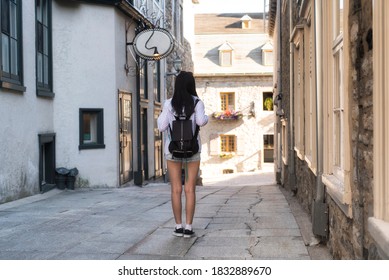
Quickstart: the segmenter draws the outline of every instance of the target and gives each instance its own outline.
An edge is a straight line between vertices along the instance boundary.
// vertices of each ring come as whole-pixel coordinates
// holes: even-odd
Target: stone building
[[[208,125],[201,129],[202,149],[202,160],[201,165],[202,175],[219,175],[225,173],[246,172],[260,170],[264,162],[273,162],[273,154],[274,132],[273,133],[274,118],[272,92],[273,49],[271,40],[264,30],[264,24],[263,15],[259,14],[199,14],[195,15],[195,38],[194,53],[196,85],[198,94],[205,104],[205,109],[210,118]]]
[[[275,57],[274,96],[277,113],[276,132],[281,140],[275,145],[276,153],[277,178],[284,187],[295,193],[302,205],[312,216],[314,234],[325,242],[336,259],[389,259],[389,186],[388,182],[389,160],[387,147],[389,126],[387,108],[388,102],[387,72],[389,68],[387,34],[383,31],[389,20],[385,15],[389,10],[389,3],[384,0],[374,1],[370,0],[296,1],[270,0],[269,34],[273,37],[276,51]]]

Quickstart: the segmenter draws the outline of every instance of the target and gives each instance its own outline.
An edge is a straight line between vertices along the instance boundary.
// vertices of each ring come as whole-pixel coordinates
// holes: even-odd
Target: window
[[[142,65],[140,71],[140,78],[139,76],[140,82],[140,95],[141,99],[147,99],[148,97],[148,86],[147,82],[148,70],[148,64],[147,60],[140,59],[140,65]]]
[[[160,80],[161,74],[160,65],[160,61],[156,61],[154,65],[153,77],[154,83],[154,100],[157,102],[161,102],[161,89]]]
[[[263,136],[264,144],[264,162],[273,162],[274,160],[274,135],[270,134],[267,134]]]
[[[281,122],[281,134],[282,140],[281,138],[282,152],[282,158],[285,165],[289,164],[288,163],[289,144],[288,143],[288,123],[284,118]]]
[[[179,41],[183,46],[184,44],[184,35],[183,37],[184,31],[183,26],[184,28],[183,21],[183,9],[182,2],[180,2],[179,9],[179,19],[180,23],[179,28],[179,39],[180,37]]]
[[[272,66],[273,64],[274,59],[273,52],[274,51],[263,51],[263,65],[268,66]]]
[[[172,9],[174,24],[173,28],[174,34],[176,40],[179,44],[183,45],[184,41],[183,34],[183,10],[182,1],[180,0],[173,0],[172,3]]]
[[[47,0],[36,0],[36,45],[36,67],[37,79],[36,77],[37,85],[37,95],[40,96],[53,97],[54,95],[52,91],[52,61],[51,38],[51,1]]]
[[[104,142],[103,115],[103,109],[80,109],[80,134],[79,149],[94,149],[105,148]]]
[[[22,5],[20,0],[1,0],[0,5],[1,19],[0,23],[1,25],[1,42],[0,46],[1,58],[1,68],[0,77],[1,87],[7,88],[19,91],[25,91],[26,89],[23,85],[23,78],[22,74],[23,72],[22,65],[23,67],[22,50],[22,36],[21,15]]]
[[[234,135],[222,135],[220,136],[221,144],[221,152],[227,152],[231,153],[232,152],[236,152],[236,136]]]
[[[305,156],[304,151],[304,133],[305,129],[304,122],[304,110],[299,110],[296,108],[304,108],[304,81],[303,68],[304,54],[302,46],[303,44],[303,33],[304,32],[300,31],[295,33],[293,40],[294,46],[294,75],[294,87],[293,91],[294,97],[294,124],[295,134],[294,132],[295,140],[295,148],[296,152],[299,159],[304,160]]]
[[[225,67],[232,66],[233,60],[233,49],[229,42],[225,42],[224,44],[220,46],[218,50],[219,52],[219,65]]]
[[[273,111],[273,93],[271,92],[263,92],[263,110],[266,111]]]
[[[344,142],[343,137],[344,131],[344,127],[343,120],[344,122],[343,87],[343,40],[341,40],[339,45],[335,46],[335,49],[333,54],[334,58],[334,77],[333,104],[332,112],[333,116],[333,133],[334,137],[333,142],[333,159],[334,173],[339,179],[343,179],[343,162],[344,158],[343,154],[344,148]]]
[[[334,136],[333,139],[333,149],[332,153],[333,157],[333,173],[338,179],[343,180],[343,165],[344,155],[343,157],[344,145],[343,137],[344,131],[344,126],[343,122],[344,116],[344,108],[343,101],[344,91],[343,78],[344,74],[343,67],[344,62],[343,53],[343,0],[333,0],[334,9],[333,18],[333,40],[332,44],[333,56],[333,78],[334,84],[332,99],[332,117],[333,123],[332,132]]]
[[[272,66],[274,62],[273,47],[273,45],[269,42],[262,47],[262,64],[266,66]]]
[[[229,93],[222,93],[220,94],[221,100],[221,109],[222,111],[229,110],[235,110],[235,93],[231,92]]]
[[[221,51],[220,54],[220,65],[223,66],[232,66],[232,51]]]
[[[344,51],[344,46],[348,45],[348,31],[342,27],[346,23],[347,17],[343,11],[348,8],[348,1],[338,0],[323,2],[324,16],[331,20],[328,25],[323,26],[323,32],[329,35],[323,40],[323,61],[325,61],[323,71],[323,113],[324,151],[323,158],[323,174],[322,178],[329,194],[347,216],[351,217],[352,214],[351,201],[352,190],[350,185],[352,181],[351,174],[352,153],[351,148],[351,130],[349,129],[350,121],[346,116],[350,115],[348,106],[350,95],[348,91],[348,80],[346,75],[352,71],[347,70],[349,63],[348,51]]]

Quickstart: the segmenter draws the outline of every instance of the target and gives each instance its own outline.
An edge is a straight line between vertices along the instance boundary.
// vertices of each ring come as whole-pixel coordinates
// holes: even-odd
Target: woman
[[[191,157],[182,159],[173,157],[168,148],[170,143],[171,138],[169,133],[165,143],[165,157],[167,161],[167,165],[171,186],[171,193],[172,207],[176,225],[174,230],[173,235],[177,236],[190,237],[194,236],[192,225],[195,209],[195,204],[196,198],[195,194],[196,182],[199,170],[201,146],[200,138],[198,135],[199,151]],[[203,126],[207,124],[209,116],[205,115],[204,104],[197,96],[195,84],[195,80],[191,72],[181,71],[176,78],[174,93],[172,98],[165,101],[162,112],[158,119],[158,129],[161,131],[169,131],[169,127],[175,119],[174,116],[183,113],[187,116],[191,116],[193,134],[195,131],[196,125]],[[185,228],[182,223],[182,167],[186,168],[186,175],[184,188],[186,201],[185,202],[186,223]],[[194,101],[199,100],[196,105]]]

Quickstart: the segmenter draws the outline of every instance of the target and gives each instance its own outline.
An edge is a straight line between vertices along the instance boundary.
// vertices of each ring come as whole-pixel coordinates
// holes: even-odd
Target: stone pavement
[[[142,187],[130,186],[114,189],[96,189],[56,190],[0,205],[0,259],[33,260],[68,260],[86,259],[90,260],[173,259],[289,259],[298,260],[321,259],[332,259],[324,245],[319,244],[311,234],[309,218],[296,203],[275,184],[272,172],[261,172],[225,175],[219,178],[203,178],[203,186],[197,187],[197,207],[193,226],[197,237],[189,238],[176,237],[172,235],[174,224],[170,202],[170,186],[165,183],[153,183]]]

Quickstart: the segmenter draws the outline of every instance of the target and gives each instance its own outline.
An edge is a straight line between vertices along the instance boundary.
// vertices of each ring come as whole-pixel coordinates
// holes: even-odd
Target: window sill
[[[0,87],[3,88],[15,91],[21,93],[27,92],[26,91],[26,87],[15,83],[4,81],[0,81]]]
[[[327,188],[327,192],[347,217],[352,218],[352,212],[351,205],[344,202],[344,186],[343,182],[342,182],[333,175],[327,174],[326,174],[322,176],[322,180],[324,184]]]
[[[52,98],[56,95],[51,91],[42,89],[37,89],[37,93],[36,93],[38,97],[41,97]]]
[[[317,171],[313,164],[312,159],[310,156],[305,156],[304,158],[309,168],[313,173],[316,177],[317,175]]]
[[[379,219],[372,217],[371,216],[368,220],[368,230],[372,237],[376,243],[380,257],[383,259],[389,259],[389,223]]]
[[[303,161],[305,157],[305,156],[301,150],[296,147],[294,149],[296,153],[298,158]]]
[[[83,144],[84,145],[79,145],[79,150],[92,149],[105,149],[105,144],[91,144],[87,145]]]

